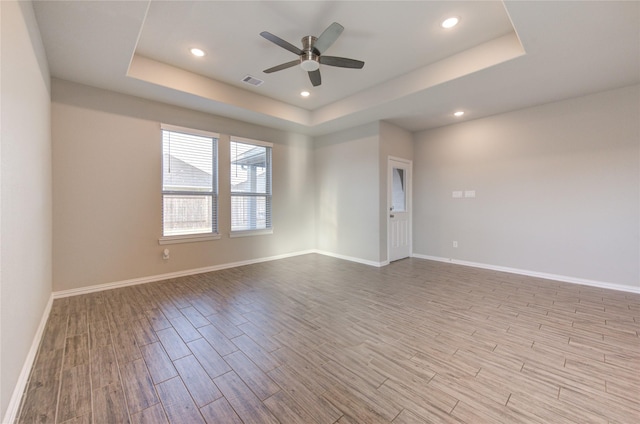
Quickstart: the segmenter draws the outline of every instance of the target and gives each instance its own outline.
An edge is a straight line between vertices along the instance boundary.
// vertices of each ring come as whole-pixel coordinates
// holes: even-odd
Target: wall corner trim
[[[640,294],[640,287],[631,286],[598,281],[554,274],[520,269],[481,263],[460,260],[449,258],[418,254],[414,253],[411,257],[448,263],[491,270],[498,271],[527,276],[547,279],[556,281],[589,286],[606,289],[635,293]]]
[[[15,386],[5,414],[1,423],[14,423],[18,415],[23,393],[27,387],[31,371],[35,362],[38,351],[51,310],[54,298],[52,293],[49,298],[44,310],[38,327],[35,334],[30,348]]]

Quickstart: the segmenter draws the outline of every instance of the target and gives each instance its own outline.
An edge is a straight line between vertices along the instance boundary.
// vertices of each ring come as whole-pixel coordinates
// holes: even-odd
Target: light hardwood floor
[[[53,307],[21,407],[19,423],[307,423],[639,423],[640,415],[640,295],[409,258],[379,269],[319,255],[304,256],[57,300]]]

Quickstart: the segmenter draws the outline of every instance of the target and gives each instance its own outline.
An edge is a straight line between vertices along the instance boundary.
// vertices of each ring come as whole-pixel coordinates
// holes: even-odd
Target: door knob
[[[394,218],[394,215],[392,214],[391,213],[390,218]]]

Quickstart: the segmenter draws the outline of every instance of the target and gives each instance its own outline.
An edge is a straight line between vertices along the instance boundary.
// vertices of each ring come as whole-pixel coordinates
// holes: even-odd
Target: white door
[[[388,207],[389,211],[388,220],[388,257],[390,262],[408,257],[411,255],[411,177],[412,161],[393,158],[389,158],[388,163],[389,176],[388,179],[388,185],[389,189],[388,194],[389,203]]]

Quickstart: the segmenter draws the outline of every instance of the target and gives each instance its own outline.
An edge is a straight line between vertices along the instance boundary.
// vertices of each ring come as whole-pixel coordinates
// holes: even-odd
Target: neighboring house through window
[[[232,235],[245,235],[259,233],[270,233],[272,229],[271,203],[271,168],[272,144],[260,141],[231,137],[230,149],[231,161],[231,227]]]

